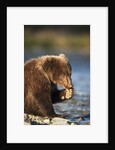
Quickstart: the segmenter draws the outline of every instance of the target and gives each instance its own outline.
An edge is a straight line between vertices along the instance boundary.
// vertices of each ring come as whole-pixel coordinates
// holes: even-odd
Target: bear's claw
[[[65,91],[65,95],[61,97],[64,101],[64,99],[69,99],[73,96],[73,92],[74,92],[73,88],[69,89],[66,89]]]

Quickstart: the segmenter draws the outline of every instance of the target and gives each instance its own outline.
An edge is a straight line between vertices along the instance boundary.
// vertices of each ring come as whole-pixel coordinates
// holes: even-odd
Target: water
[[[69,60],[72,67],[72,81],[74,86],[75,92],[75,94],[73,98],[62,103],[60,103],[54,104],[54,108],[57,114],[66,114],[70,120],[71,120],[80,116],[90,114],[90,59],[89,55],[80,54],[73,50],[74,51],[64,51],[62,52],[62,50],[52,51],[39,50],[34,50],[32,51],[25,51],[24,59],[25,61],[31,58],[32,58],[44,55],[57,55],[61,53],[63,53],[67,56]],[[86,118],[85,117],[83,121],[81,121],[81,124],[86,124],[90,122],[90,117]]]

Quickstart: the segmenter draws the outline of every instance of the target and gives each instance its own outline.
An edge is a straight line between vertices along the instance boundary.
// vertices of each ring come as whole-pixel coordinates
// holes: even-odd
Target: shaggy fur
[[[45,56],[39,57],[35,59],[31,59],[31,60],[25,63],[24,68],[24,112],[30,114],[42,116],[46,116],[52,118],[52,117],[59,116],[54,112],[53,105],[55,103],[60,102],[64,100],[69,99],[73,96],[73,87],[71,79],[71,67],[67,58],[62,54],[58,55],[60,56]],[[64,90],[58,90],[57,88],[57,84],[58,84],[64,88]],[[67,97],[67,89],[72,89],[69,97]]]

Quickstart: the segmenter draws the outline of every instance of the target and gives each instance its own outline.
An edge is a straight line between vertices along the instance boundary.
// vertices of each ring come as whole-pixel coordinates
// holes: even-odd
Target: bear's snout
[[[70,89],[75,89],[72,87],[72,86],[68,88]]]

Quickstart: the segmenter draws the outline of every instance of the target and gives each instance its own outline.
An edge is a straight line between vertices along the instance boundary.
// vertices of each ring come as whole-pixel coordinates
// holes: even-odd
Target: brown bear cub
[[[27,61],[24,66],[24,112],[30,114],[46,117],[52,118],[61,115],[57,115],[54,111],[53,106],[54,103],[61,102],[64,100],[66,100],[72,98],[73,94],[73,87],[71,77],[71,66],[67,58],[64,54],[60,54],[59,56],[49,55],[40,57]],[[61,90],[58,90],[57,85],[59,85],[63,87],[65,89]]]

